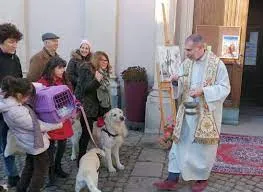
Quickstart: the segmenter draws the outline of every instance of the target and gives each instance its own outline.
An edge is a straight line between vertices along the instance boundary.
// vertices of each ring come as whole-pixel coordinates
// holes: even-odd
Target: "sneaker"
[[[193,184],[192,188],[192,192],[203,192],[208,185],[208,181],[206,180],[200,180],[202,181],[197,181]]]
[[[178,180],[173,181],[171,180],[167,180],[167,179],[163,181],[160,181],[153,183],[153,187],[154,186],[159,190],[176,190],[177,186]]]
[[[9,176],[8,179],[8,187],[10,187],[11,188],[16,186],[20,179],[20,177],[18,176]]]

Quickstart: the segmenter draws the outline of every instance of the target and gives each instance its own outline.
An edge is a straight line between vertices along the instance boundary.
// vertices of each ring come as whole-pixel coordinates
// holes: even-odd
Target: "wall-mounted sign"
[[[247,43],[246,41],[245,57],[245,65],[256,65],[257,57],[257,52],[258,36],[258,32],[250,32],[249,36],[249,40]]]

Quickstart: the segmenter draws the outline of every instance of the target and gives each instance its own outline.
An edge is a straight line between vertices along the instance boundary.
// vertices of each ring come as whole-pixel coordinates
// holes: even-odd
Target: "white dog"
[[[73,122],[73,133],[74,133],[72,137],[70,138],[72,145],[72,149],[71,160],[76,160],[76,157],[79,151],[79,142],[82,132],[82,128],[79,120],[77,119],[76,118]]]
[[[7,185],[0,185],[0,192],[7,192],[8,190],[8,189]]]
[[[93,127],[93,134],[95,138],[95,140],[99,141],[99,143],[102,148],[105,152],[106,156],[106,161],[109,172],[116,172],[116,170],[113,166],[112,159],[111,155],[113,155],[116,161],[116,165],[119,170],[123,170],[125,166],[120,163],[119,152],[119,150],[124,141],[124,138],[127,136],[128,132],[125,123],[125,118],[122,110],[118,108],[114,108],[107,112],[104,117],[105,124],[102,128],[97,127],[97,122],[94,122]]]
[[[102,192],[97,188],[98,182],[98,170],[100,166],[100,161],[98,155],[100,155],[104,157],[105,155],[104,151],[98,148],[93,148],[87,152],[80,160],[78,173],[76,179],[75,192],[78,192],[83,188],[87,186],[90,191],[91,192]]]

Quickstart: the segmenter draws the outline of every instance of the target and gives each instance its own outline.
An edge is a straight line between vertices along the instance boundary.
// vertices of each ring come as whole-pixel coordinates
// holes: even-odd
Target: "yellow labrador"
[[[104,151],[98,148],[93,148],[87,152],[80,160],[78,173],[76,179],[75,192],[79,192],[79,191],[87,186],[90,191],[91,192],[102,192],[97,188],[98,184],[98,170],[100,166],[100,161],[98,155],[100,155],[104,157],[105,155]]]
[[[119,170],[123,170],[125,166],[120,163],[119,152],[119,150],[122,145],[124,141],[124,138],[127,136],[128,132],[125,123],[125,118],[122,110],[118,108],[114,108],[112,109],[106,113],[104,117],[105,125],[102,127],[97,127],[97,122],[94,122],[93,127],[93,134],[95,138],[95,139],[99,144],[101,148],[105,151],[106,157],[106,161],[109,172],[116,172],[116,170],[113,166],[112,159],[112,154],[116,161],[116,165]]]

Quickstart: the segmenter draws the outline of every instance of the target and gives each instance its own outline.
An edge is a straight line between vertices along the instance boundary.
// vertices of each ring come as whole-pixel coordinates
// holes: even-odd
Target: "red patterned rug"
[[[216,162],[212,170],[214,172],[227,174],[246,175],[263,176],[263,137],[235,135],[221,134],[220,143],[217,153],[217,157]]]

